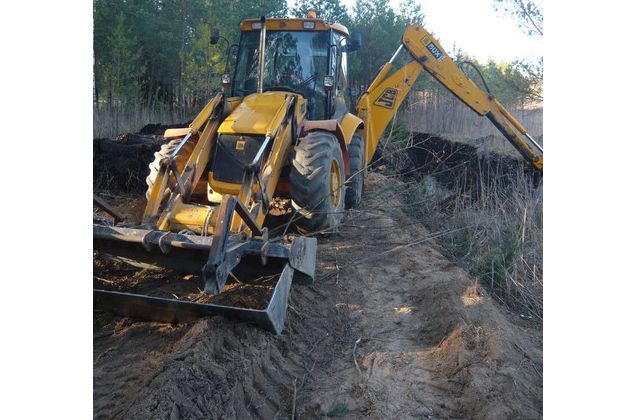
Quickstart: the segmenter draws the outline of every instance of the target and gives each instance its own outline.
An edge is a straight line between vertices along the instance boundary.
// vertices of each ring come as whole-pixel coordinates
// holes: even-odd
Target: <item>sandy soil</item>
[[[367,176],[363,201],[358,209],[347,213],[340,232],[318,238],[317,280],[313,286],[292,286],[285,330],[279,337],[248,324],[219,317],[208,317],[186,325],[175,325],[140,322],[96,313],[93,343],[93,414],[95,419],[296,419],[346,418],[350,419],[542,419],[542,331],[494,303],[463,270],[448,261],[431,241],[429,232],[401,211],[401,198],[396,195],[396,181],[374,172]],[[137,276],[138,269],[97,262],[94,267],[94,276],[109,281]]]

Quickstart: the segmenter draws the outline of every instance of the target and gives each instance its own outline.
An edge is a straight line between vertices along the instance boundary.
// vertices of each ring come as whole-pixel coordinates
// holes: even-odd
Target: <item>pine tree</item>
[[[294,8],[291,9],[291,12],[294,17],[303,18],[307,16],[310,11],[315,12],[317,18],[330,23],[340,23],[347,26],[350,22],[350,20],[346,6],[341,4],[339,0],[298,0]]]

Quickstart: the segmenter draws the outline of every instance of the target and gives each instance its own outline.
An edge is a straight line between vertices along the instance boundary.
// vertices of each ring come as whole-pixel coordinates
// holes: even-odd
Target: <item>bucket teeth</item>
[[[222,267],[226,264],[217,265],[213,264],[206,264],[202,270],[202,274],[205,282],[204,293],[209,294],[215,295],[221,293],[225,285],[229,272],[226,272],[225,267]]]

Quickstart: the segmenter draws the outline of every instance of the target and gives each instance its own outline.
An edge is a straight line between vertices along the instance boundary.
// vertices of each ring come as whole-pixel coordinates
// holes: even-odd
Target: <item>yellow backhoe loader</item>
[[[245,20],[240,24],[241,38],[236,47],[234,72],[222,75],[223,90],[212,99],[188,127],[166,130],[165,137],[172,139],[156,154],[147,179],[147,205],[140,223],[124,223],[108,205],[95,197],[95,202],[115,217],[113,221],[94,220],[94,249],[126,261],[203,274],[205,294],[216,295],[222,291],[229,276],[242,270],[261,274],[275,271],[280,274],[269,303],[263,310],[225,306],[94,289],[94,307],[107,307],[120,314],[168,322],[183,322],[212,313],[249,320],[278,333],[282,332],[291,282],[312,282],[315,272],[316,238],[290,234],[270,237],[264,222],[274,199],[281,197],[291,202],[294,223],[300,233],[313,233],[338,229],[345,209],[360,204],[365,168],[375,152],[380,137],[423,68],[478,114],[487,116],[528,161],[542,170],[542,150],[492,95],[479,89],[465,76],[432,35],[419,25],[410,26],[402,36],[401,44],[389,63],[384,64],[354,110],[349,108],[347,55],[360,47],[360,35],[350,34],[344,26],[314,18],[264,19]],[[394,59],[403,51],[408,54],[409,62],[390,76]],[[215,31],[214,42],[220,37]]]

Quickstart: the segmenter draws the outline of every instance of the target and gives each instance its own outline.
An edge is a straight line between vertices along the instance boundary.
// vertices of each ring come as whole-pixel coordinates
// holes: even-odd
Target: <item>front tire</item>
[[[165,144],[162,145],[159,151],[154,153],[155,159],[149,166],[149,174],[146,178],[147,187],[146,196],[147,200],[149,200],[159,172],[160,161],[164,158],[172,156],[175,151],[179,146],[183,139],[174,139]],[[191,138],[189,139],[179,152],[175,159],[176,165],[180,173],[182,172],[190,156],[196,145],[196,141]],[[165,198],[170,196],[170,188],[166,187],[164,196]],[[171,177],[172,181],[175,182],[175,178],[172,174]]]
[[[337,229],[342,222],[345,199],[345,171],[342,153],[337,137],[327,132],[317,131],[308,134],[302,139],[295,148],[295,156],[290,174],[291,185],[290,194],[294,210],[299,214],[295,217],[295,224],[301,232],[314,232]]]

